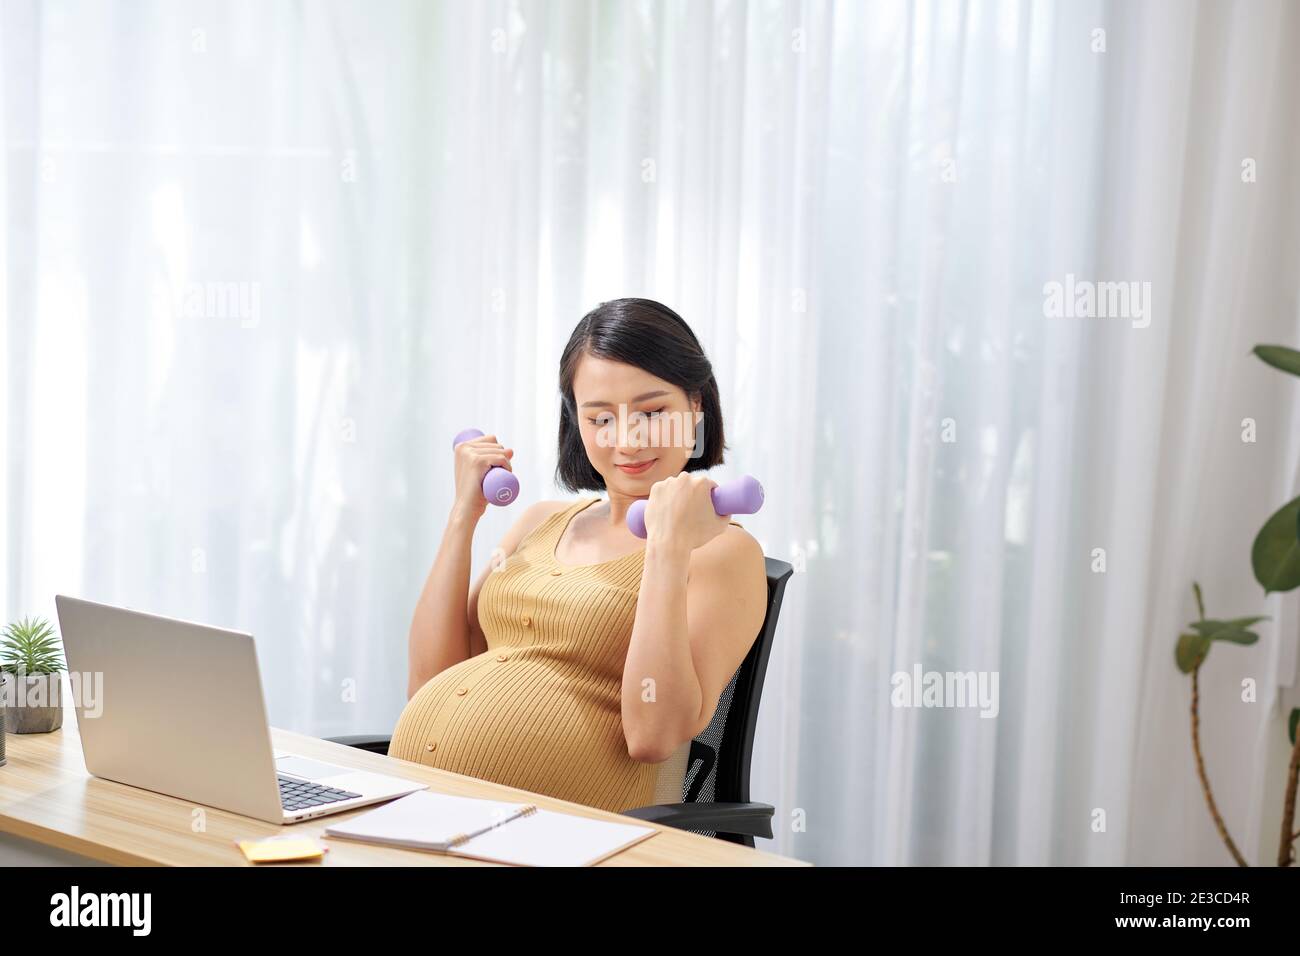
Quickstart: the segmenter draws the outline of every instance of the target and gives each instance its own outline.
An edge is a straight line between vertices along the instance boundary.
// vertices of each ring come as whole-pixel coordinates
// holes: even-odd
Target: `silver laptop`
[[[288,824],[387,800],[427,788],[413,781],[330,764],[272,747],[264,706],[254,642],[250,634],[155,616],[60,595],[55,598],[69,673],[80,675],[102,674],[101,700],[78,694],[74,702],[87,769],[92,775],[270,822]]]

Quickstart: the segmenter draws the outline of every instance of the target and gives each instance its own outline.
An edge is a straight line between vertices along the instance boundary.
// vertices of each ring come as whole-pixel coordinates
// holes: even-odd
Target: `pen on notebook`
[[[448,846],[458,846],[466,841],[491,830],[513,820],[536,812],[538,808],[534,805],[525,805],[496,823],[472,832],[459,834],[448,841]]]

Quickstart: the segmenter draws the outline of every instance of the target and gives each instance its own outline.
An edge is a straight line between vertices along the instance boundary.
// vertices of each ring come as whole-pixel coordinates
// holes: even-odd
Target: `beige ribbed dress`
[[[633,627],[644,560],[644,548],[602,563],[572,566],[558,564],[554,549],[576,513],[603,499],[583,498],[548,517],[522,540],[514,553],[482,584],[477,612],[488,650],[450,667],[434,676],[410,698],[394,730],[388,755],[612,811],[653,804],[662,765],[639,762],[629,757],[621,720],[622,675]],[[680,760],[675,781],[678,801],[688,741],[674,756]]]

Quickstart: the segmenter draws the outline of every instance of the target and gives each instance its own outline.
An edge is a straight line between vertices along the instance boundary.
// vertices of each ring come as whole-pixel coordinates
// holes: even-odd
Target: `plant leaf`
[[[1227,620],[1208,619],[1201,621],[1193,622],[1189,625],[1204,636],[1220,639],[1217,635],[1221,631],[1243,631],[1259,621],[1266,620],[1268,616],[1253,616]]]
[[[1300,721],[1300,708],[1294,708],[1291,712],[1289,717],[1288,726],[1289,739],[1294,748],[1296,738],[1297,726]]]
[[[1300,533],[1296,532],[1300,525],[1300,497],[1297,497],[1275,512],[1262,527],[1252,546],[1252,565],[1256,579],[1265,589],[1265,593],[1290,591],[1300,585]]]
[[[1294,375],[1300,376],[1300,351],[1285,346],[1273,345],[1258,345],[1253,349],[1253,353],[1266,363],[1276,368]]]
[[[1180,671],[1184,673],[1192,673],[1204,660],[1209,651],[1212,642],[1210,638],[1196,633],[1185,633],[1180,635],[1175,652],[1176,663]]]
[[[1270,616],[1264,615],[1258,616],[1251,616],[1232,619],[1228,619],[1227,623],[1236,627],[1245,628],[1261,621],[1268,620]]]
[[[1211,640],[1226,641],[1242,645],[1252,645],[1258,641],[1258,634],[1250,630],[1236,629],[1229,629],[1215,633]]]

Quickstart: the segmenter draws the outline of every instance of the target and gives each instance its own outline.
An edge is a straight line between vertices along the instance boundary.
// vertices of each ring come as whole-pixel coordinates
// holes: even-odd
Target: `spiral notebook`
[[[455,796],[425,790],[412,793],[351,819],[329,825],[322,836],[449,854],[500,863],[525,866],[590,866],[655,834],[654,828],[633,824],[625,824],[545,810],[534,805]]]

